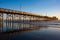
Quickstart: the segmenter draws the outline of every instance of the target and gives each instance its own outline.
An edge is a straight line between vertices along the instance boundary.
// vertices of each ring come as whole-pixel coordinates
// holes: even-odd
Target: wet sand
[[[25,28],[26,29],[22,29],[15,31],[17,30],[13,31],[0,33],[0,40],[11,40],[11,37],[15,36],[14,35],[22,33],[27,32],[34,30],[37,30],[44,27],[40,26],[38,27],[31,27],[27,29]]]

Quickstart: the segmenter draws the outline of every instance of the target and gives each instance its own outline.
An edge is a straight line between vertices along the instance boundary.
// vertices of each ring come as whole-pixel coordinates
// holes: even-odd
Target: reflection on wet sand
[[[32,29],[36,27],[36,30],[38,26],[39,28],[41,26],[40,23],[36,23],[36,21],[33,22],[33,23],[29,20],[31,22],[26,23],[27,21],[28,20],[24,20],[24,22],[22,21],[18,22],[10,21],[6,21],[0,22],[0,28],[3,28],[1,29],[0,29],[2,33],[3,32],[10,32],[20,30],[28,29]],[[32,19],[32,21],[33,21],[33,20]]]
[[[46,26],[42,27],[44,26],[39,26],[35,27],[31,27],[18,30],[5,32],[1,33],[0,34],[4,36],[7,36],[5,35],[10,36],[22,33],[26,32],[35,31],[33,30],[38,30],[39,28],[39,30],[43,28],[49,28]]]
[[[41,29],[44,28],[49,28],[46,26],[40,26],[34,23],[34,26],[30,21],[30,24],[26,23],[19,23],[9,22],[5,23],[7,22],[0,22],[0,27],[2,27],[2,29],[0,29],[1,30],[0,35],[1,38],[0,39],[3,38],[5,38],[3,40],[7,39],[6,40],[11,38],[9,37],[19,34],[26,32],[29,32],[35,30]],[[2,32],[2,30],[3,30],[3,31]]]
[[[3,30],[3,24],[4,23],[0,22],[0,32],[4,31]]]
[[[4,40],[10,39],[12,36],[26,32],[31,32],[29,31],[37,30],[41,28],[48,28],[46,27],[40,26],[36,26],[32,24],[28,24],[18,23],[13,23],[9,22],[11,23],[7,23],[3,22],[5,23],[0,22],[0,28],[3,28],[1,29],[0,30],[1,30],[0,33],[0,39]],[[3,30],[3,31],[2,32],[2,30]],[[3,39],[3,38],[4,38],[5,39]]]
[[[44,26],[37,26],[29,24],[17,23],[8,23],[6,27],[6,25],[4,25],[6,29],[6,32],[11,32],[20,30],[18,31],[22,30],[20,31],[24,31],[27,30],[25,31],[32,30],[43,28],[43,27]],[[44,27],[44,28],[48,28],[46,27]],[[5,22],[4,24],[6,24]]]

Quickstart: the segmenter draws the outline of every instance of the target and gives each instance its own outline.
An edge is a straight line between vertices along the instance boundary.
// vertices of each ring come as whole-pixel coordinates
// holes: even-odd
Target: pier
[[[0,32],[6,32],[6,29],[9,33],[10,31],[19,30],[22,29],[23,30],[31,27],[36,27],[41,25],[38,25],[40,23],[40,21],[44,20],[43,21],[58,20],[58,18],[55,17],[43,16],[42,15],[37,15],[32,13],[28,13],[28,12],[22,12],[23,11],[11,10],[11,9],[0,8]],[[4,31],[4,28],[6,28],[5,31]],[[5,27],[4,26],[5,26]]]

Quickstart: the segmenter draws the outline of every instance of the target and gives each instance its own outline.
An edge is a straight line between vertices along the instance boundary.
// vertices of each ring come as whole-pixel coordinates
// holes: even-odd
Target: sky
[[[27,12],[31,12],[31,13],[40,15],[47,16],[45,15],[50,16],[55,16],[59,18],[60,20],[60,0],[0,0],[0,8],[5,8],[15,10]]]

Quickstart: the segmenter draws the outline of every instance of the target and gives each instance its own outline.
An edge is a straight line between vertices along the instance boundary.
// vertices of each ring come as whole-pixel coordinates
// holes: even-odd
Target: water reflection
[[[8,33],[6,35],[5,34],[3,34],[5,38],[8,39],[9,36],[9,40],[60,40],[60,28],[58,28],[59,25],[56,26],[56,27],[53,27],[53,25],[55,25],[54,23],[53,25],[50,24],[49,26],[36,26],[31,24],[23,24],[23,23],[13,23],[13,26],[12,23],[8,23],[7,27],[6,27],[6,23],[4,24],[4,26],[6,28],[6,32],[7,30],[12,31],[12,30],[18,30],[19,29],[18,33],[17,31],[15,32],[13,31],[13,33],[10,33],[8,34]],[[23,30],[20,30],[20,29],[23,29]],[[13,27],[13,28],[12,28]],[[24,28],[24,29],[23,28]],[[6,35],[7,35],[7,36]],[[6,36],[6,37],[5,37]]]
[[[3,30],[3,24],[4,23],[0,22],[0,32],[4,31]]]
[[[37,30],[37,27],[40,27],[40,25],[36,24],[31,23],[33,22],[28,23],[27,24],[25,20],[25,23],[19,22],[12,22],[6,21],[8,22],[4,21],[2,22],[0,22],[0,28],[1,32],[7,32],[17,30],[22,30],[30,28],[33,29],[31,28],[36,27]]]
[[[5,38],[8,39],[9,36],[9,40],[60,40],[60,30],[57,29],[60,29],[60,28],[56,28],[48,27],[40,27],[36,29],[35,27],[32,29],[26,30],[18,32],[16,32],[18,33],[14,35],[14,34],[7,35]],[[4,34],[4,36],[5,36],[5,35]]]

